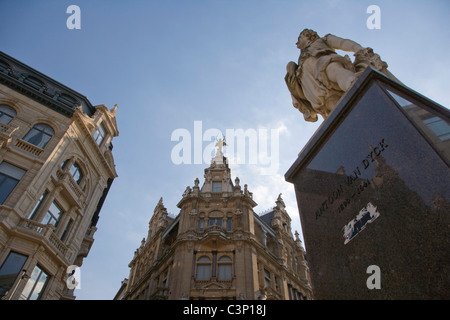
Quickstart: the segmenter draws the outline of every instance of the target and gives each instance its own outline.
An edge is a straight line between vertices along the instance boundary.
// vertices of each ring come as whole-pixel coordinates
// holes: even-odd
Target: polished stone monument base
[[[286,180],[294,184],[314,291],[315,299],[450,299],[450,139],[449,110],[368,67],[299,154],[298,158],[285,175]]]

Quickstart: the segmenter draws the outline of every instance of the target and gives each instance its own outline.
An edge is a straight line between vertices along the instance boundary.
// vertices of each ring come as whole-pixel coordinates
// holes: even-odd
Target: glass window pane
[[[21,294],[19,298],[21,300],[38,300],[42,293],[46,283],[48,279],[48,275],[38,266],[36,265],[30,277]]]
[[[213,218],[208,220],[210,221],[208,222],[209,226],[215,225],[220,226],[222,226],[222,219],[220,218]]]
[[[197,262],[196,279],[199,280],[208,280],[210,279],[211,269],[211,261],[209,257],[203,256],[198,259]]]
[[[13,190],[18,183],[18,180],[13,179],[4,175],[0,173],[0,204],[3,204],[6,199]]]
[[[222,183],[220,182],[212,182],[212,192],[222,192]]]
[[[82,177],[82,173],[81,172],[78,164],[76,163],[74,163],[70,169],[70,172],[74,180],[78,183],[80,182]]]
[[[17,277],[21,271],[24,264],[27,258],[28,257],[14,252],[10,252],[8,256],[1,266],[0,271],[0,297],[4,296],[11,288],[16,280]]]
[[[43,132],[49,135],[54,135],[54,130],[49,126],[45,124],[36,124],[34,127],[35,129]]]
[[[1,164],[0,162],[0,173],[2,173],[8,176],[17,180],[19,180],[22,178],[26,171],[15,166],[6,162],[2,162]]]
[[[218,267],[218,280],[231,280],[232,276],[232,265],[229,263],[220,263]]]
[[[231,258],[227,256],[224,256],[220,258],[219,261],[220,262],[231,262]]]
[[[29,300],[38,300],[42,292],[48,278],[48,275],[44,272],[42,270],[39,278],[32,293],[29,298]]]
[[[45,191],[42,195],[38,201],[36,205],[32,211],[28,219],[33,219],[44,198],[46,197],[47,193],[47,191]]]
[[[196,279],[199,280],[209,280],[210,278],[210,264],[199,264],[197,267],[197,272]]]
[[[62,211],[59,207],[55,202],[53,202],[47,212],[42,222],[44,224],[51,224],[55,226],[56,226],[59,220]]]
[[[210,262],[210,258],[206,257],[202,257],[198,259],[198,262]]]
[[[94,132],[94,139],[96,142],[98,146],[100,146],[105,136],[104,130],[102,125],[99,125],[98,129]]]
[[[43,149],[54,134],[54,130],[50,127],[48,125],[42,124],[37,124],[24,136],[23,140],[28,142],[42,149]]]
[[[0,165],[0,204],[3,204],[6,199],[13,190],[20,180],[26,171],[16,167],[3,161]]]
[[[40,273],[40,268],[39,268],[36,266],[33,270],[33,271],[22,292],[19,298],[21,300],[27,300],[31,293],[35,285]]]
[[[227,231],[230,232],[232,231],[232,220],[233,219],[229,218],[227,220]]]
[[[9,107],[4,105],[0,105],[0,123],[5,124],[9,124],[9,123],[16,115],[16,114],[15,110]]]

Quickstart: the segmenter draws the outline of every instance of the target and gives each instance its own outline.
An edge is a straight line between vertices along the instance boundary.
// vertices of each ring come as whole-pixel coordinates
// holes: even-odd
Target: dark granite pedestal
[[[329,117],[320,127],[300,153],[298,158],[285,175],[286,180],[294,183],[315,299],[450,299],[450,139],[449,110],[372,69],[368,68],[344,97]]]

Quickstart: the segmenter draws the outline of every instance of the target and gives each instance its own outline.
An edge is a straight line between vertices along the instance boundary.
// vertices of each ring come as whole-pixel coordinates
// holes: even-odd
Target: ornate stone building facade
[[[110,111],[103,105],[93,107],[87,98],[0,51],[0,299],[74,299],[73,292],[67,284],[67,268],[72,265],[81,266],[92,245],[101,207],[113,180],[117,177],[112,151],[112,139],[119,135],[115,116],[117,106]]]
[[[143,239],[128,267],[131,267],[129,278],[124,280],[115,298],[127,300],[142,299],[269,299],[312,299],[309,272],[305,258],[305,253],[297,234],[296,239],[292,236],[290,219],[280,194],[272,211],[260,216],[252,209],[257,205],[246,185],[242,188],[238,177],[232,182],[230,169],[220,147],[209,168],[205,168],[205,179],[202,187],[197,177],[193,187],[187,187],[179,203],[180,213],[175,217],[169,216],[161,198],[150,221],[147,239]]]

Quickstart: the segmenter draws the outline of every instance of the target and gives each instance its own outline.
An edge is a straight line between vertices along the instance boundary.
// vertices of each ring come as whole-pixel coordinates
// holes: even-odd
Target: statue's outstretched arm
[[[360,50],[364,48],[363,47],[357,43],[351,40],[338,37],[331,34],[327,34],[327,35],[323,37],[327,44],[334,49],[341,50],[349,52],[355,52],[355,53]]]

